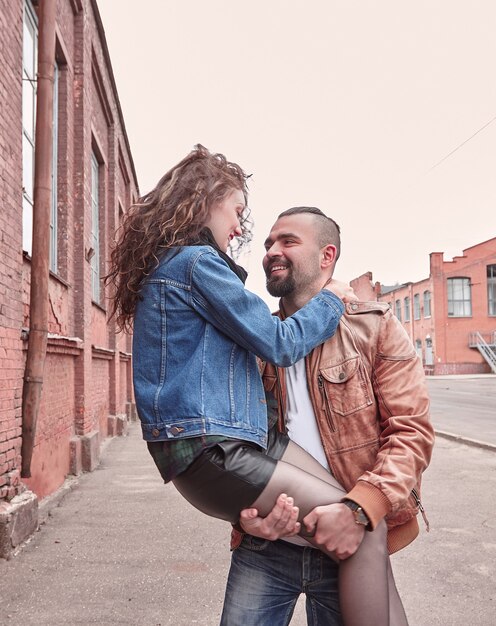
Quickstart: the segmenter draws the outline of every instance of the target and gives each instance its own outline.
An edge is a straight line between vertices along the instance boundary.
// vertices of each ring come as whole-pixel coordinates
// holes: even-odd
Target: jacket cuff
[[[348,499],[353,501],[360,505],[369,519],[372,531],[376,528],[378,524],[392,509],[391,504],[382,491],[367,481],[359,480],[352,490],[342,499]]]

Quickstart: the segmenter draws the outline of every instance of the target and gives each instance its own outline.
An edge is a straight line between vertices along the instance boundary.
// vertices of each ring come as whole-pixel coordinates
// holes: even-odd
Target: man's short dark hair
[[[336,246],[336,262],[340,255],[340,248],[341,244],[340,239],[340,227],[333,219],[327,216],[319,209],[315,207],[306,207],[302,206],[288,209],[279,214],[278,219],[287,216],[301,214],[309,214],[315,216],[316,220],[319,224],[319,230],[317,235],[318,239],[318,245],[321,248],[329,244]]]

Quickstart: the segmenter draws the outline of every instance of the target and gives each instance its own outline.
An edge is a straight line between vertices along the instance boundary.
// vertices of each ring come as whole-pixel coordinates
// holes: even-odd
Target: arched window
[[[401,300],[397,299],[395,302],[395,313],[397,318],[401,321]]]
[[[410,298],[408,295],[404,300],[404,321],[409,323],[410,319]]]
[[[431,292],[427,290],[423,292],[423,298],[424,318],[432,317],[431,316]]]
[[[414,320],[418,320],[421,318],[420,309],[420,294],[414,294],[413,303],[413,310]]]
[[[423,356],[422,349],[422,343],[421,339],[416,339],[415,342],[415,349],[420,359],[422,360]]]

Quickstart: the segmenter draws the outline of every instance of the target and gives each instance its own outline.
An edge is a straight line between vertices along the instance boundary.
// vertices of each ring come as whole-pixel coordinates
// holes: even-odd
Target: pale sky
[[[166,170],[183,158],[197,142],[240,164],[251,176],[249,202],[256,227],[249,257],[242,260],[251,274],[247,285],[265,298],[264,277],[261,268],[263,242],[279,212],[294,205],[318,206],[342,226],[342,253],[335,276],[347,281],[369,270],[383,284],[420,280],[429,274],[429,252],[445,252],[445,260],[462,253],[463,249],[496,236],[496,120],[430,172],[432,167],[496,116],[496,2],[492,0],[305,0],[98,0],[141,193],[149,191]]]

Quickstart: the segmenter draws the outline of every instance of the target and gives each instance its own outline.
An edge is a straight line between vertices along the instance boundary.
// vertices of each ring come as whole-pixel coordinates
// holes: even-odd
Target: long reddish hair
[[[142,283],[157,266],[161,257],[171,247],[191,244],[197,241],[212,208],[236,189],[242,191],[247,199],[246,175],[239,165],[228,161],[222,154],[213,154],[199,144],[186,157],[164,175],[153,190],[139,199],[126,213],[118,232],[118,239],[111,255],[111,268],[104,280],[113,287],[112,316],[116,317],[117,324],[120,329],[130,329]],[[238,249],[251,239],[251,222],[248,218],[249,212],[247,208],[241,219],[242,236],[238,240]]]

